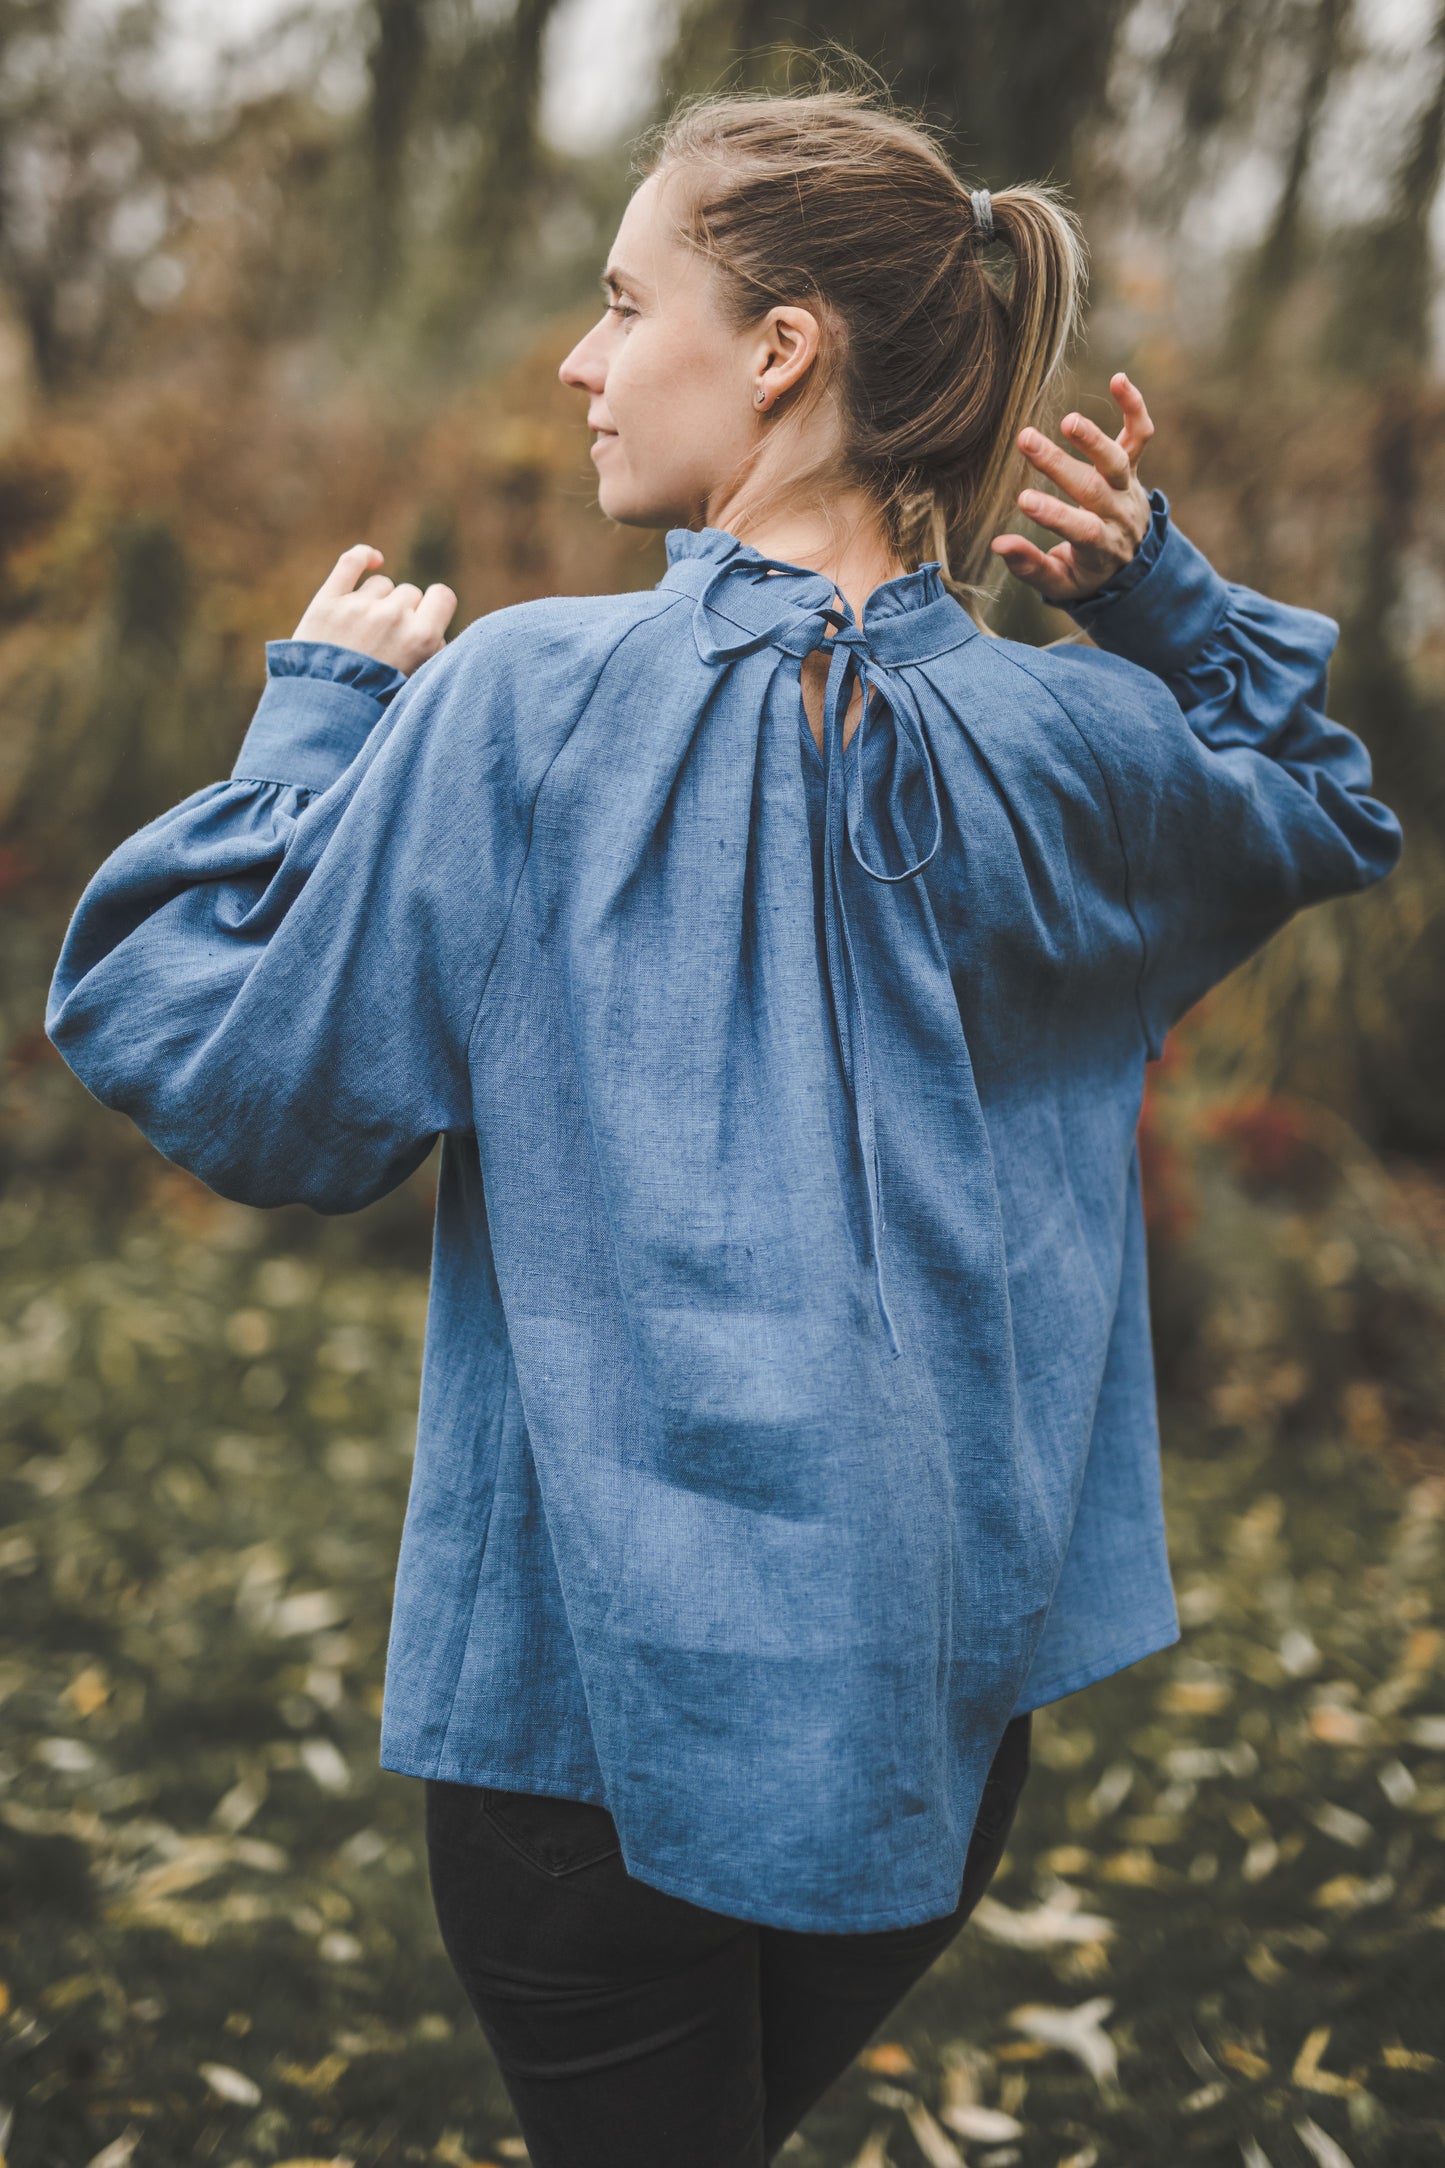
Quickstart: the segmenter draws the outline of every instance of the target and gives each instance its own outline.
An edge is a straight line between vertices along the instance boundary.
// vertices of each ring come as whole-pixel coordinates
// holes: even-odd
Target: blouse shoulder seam
[[[465,1043],[467,1066],[470,1073],[472,1045],[476,1037],[486,996],[497,959],[504,945],[522,883],[530,860],[535,833],[536,806],[554,765],[590,710],[605,671],[625,642],[636,632],[665,615],[674,602],[686,599],[680,595],[669,599],[662,609],[648,612],[624,628],[597,664],[596,671],[583,703],[575,713],[570,727],[546,764],[532,793],[527,815],[526,843],[495,945],[485,968]]]
[[[1151,1042],[1144,1006],[1143,987],[1151,961],[1149,943],[1135,901],[1135,884],[1115,794],[1106,767],[1090,737],[1053,687],[1014,652],[1002,657],[1039,686],[1062,715],[1084,748],[1098,776],[1110,813],[1123,872],[1125,905],[1139,944],[1140,960],[1134,987],[1134,1004],[1141,1035],[1147,1050]]]

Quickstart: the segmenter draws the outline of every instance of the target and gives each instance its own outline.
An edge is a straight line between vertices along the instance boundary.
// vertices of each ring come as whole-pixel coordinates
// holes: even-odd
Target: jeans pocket
[[[489,1788],[482,1793],[482,1812],[499,1837],[531,1865],[556,1879],[620,1855],[620,1840],[611,1816],[605,1808],[584,1801]]]

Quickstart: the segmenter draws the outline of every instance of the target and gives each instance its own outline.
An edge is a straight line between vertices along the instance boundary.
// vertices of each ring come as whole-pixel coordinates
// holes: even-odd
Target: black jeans
[[[1029,1765],[1029,1716],[1008,1725],[988,1778],[955,1911],[919,1926],[873,1933],[806,1933],[759,1927],[690,1904],[632,1878],[622,1863],[615,1826],[605,1809],[585,1803],[437,1781],[427,1782],[426,1821],[431,1885],[444,1945],[495,2056],[536,2168],[761,2168],[959,1930],[997,1869]]]

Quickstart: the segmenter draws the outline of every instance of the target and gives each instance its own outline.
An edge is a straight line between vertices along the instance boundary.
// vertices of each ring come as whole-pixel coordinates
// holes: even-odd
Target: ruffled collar
[[[769,630],[769,643],[794,653],[806,653],[828,627],[810,622],[833,603],[834,588],[825,576],[809,568],[770,558],[725,530],[705,525],[702,529],[672,528],[666,534],[667,569],[658,586],[691,594],[696,602],[706,590],[708,613],[752,636]],[[911,572],[901,574],[875,588],[865,603],[861,628],[871,655],[883,665],[924,661],[978,635],[978,627],[943,584],[939,562],[932,559]],[[791,628],[776,629],[791,613],[800,621]]]

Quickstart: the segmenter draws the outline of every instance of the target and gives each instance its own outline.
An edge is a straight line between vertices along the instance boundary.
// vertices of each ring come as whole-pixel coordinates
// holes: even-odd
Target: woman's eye
[[[634,307],[620,302],[610,302],[606,305],[609,312],[614,314],[621,318],[626,319],[633,317],[638,313]]]

